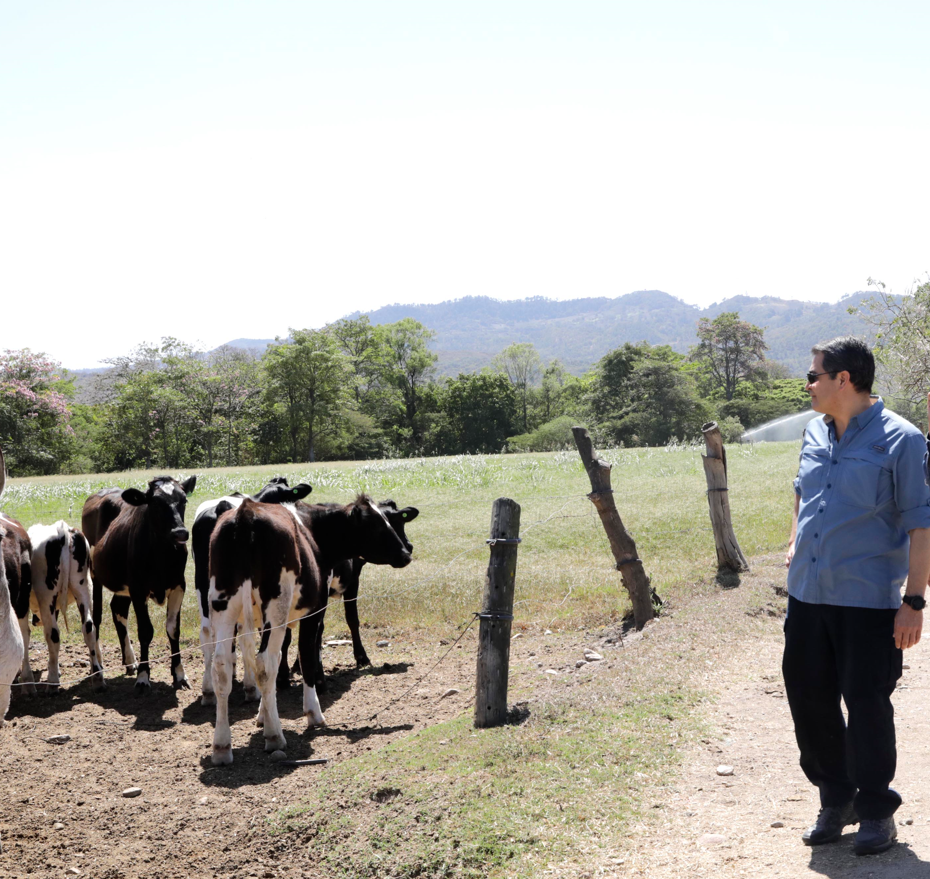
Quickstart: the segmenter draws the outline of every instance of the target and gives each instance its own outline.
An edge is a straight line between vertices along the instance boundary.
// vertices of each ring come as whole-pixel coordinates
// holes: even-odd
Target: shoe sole
[[[890,849],[897,842],[897,838],[895,837],[878,846],[854,846],[854,853],[859,856],[882,853]]]

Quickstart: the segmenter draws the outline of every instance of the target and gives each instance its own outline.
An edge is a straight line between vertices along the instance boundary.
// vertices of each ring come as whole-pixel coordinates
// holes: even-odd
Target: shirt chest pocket
[[[807,499],[817,495],[823,490],[830,464],[830,456],[826,449],[817,448],[805,449],[801,456],[799,464],[798,481],[801,497]]]
[[[884,505],[892,500],[894,495],[892,474],[887,457],[876,453],[862,451],[845,455],[838,466],[836,500],[851,506],[871,508],[876,508]]]

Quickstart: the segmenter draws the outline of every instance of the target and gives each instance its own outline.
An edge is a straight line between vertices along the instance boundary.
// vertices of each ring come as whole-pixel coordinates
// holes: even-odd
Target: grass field
[[[530,876],[555,863],[569,875],[588,859],[622,850],[624,833],[646,808],[638,792],[673,772],[682,744],[706,729],[692,669],[713,662],[713,648],[753,621],[744,614],[735,620],[719,619],[714,610],[716,560],[699,447],[678,446],[665,449],[625,449],[600,453],[610,461],[618,508],[657,591],[669,603],[674,619],[655,630],[667,633],[619,654],[610,675],[573,683],[567,677],[548,681],[542,692],[539,675],[512,672],[511,699],[529,705],[525,722],[475,733],[467,715],[316,775],[302,803],[291,803],[271,819],[267,831],[319,853],[320,862],[332,876]],[[479,607],[489,550],[485,546],[494,498],[508,496],[522,505],[514,631],[540,637],[550,628],[556,651],[616,625],[629,607],[600,522],[586,494],[591,488],[577,454],[565,453],[287,466],[201,472],[189,505],[188,526],[198,503],[233,490],[253,492],[277,473],[314,485],[311,501],[349,500],[359,490],[420,508],[420,517],[408,526],[416,561],[404,571],[367,567],[359,601],[366,641],[413,632],[450,639]],[[730,500],[736,534],[747,558],[778,554],[786,544],[797,460],[797,443],[729,447]],[[60,518],[79,526],[83,499],[98,488],[111,485],[143,487],[153,473],[136,472],[106,476],[10,480],[2,508],[27,526]],[[197,612],[189,589],[182,636],[187,647],[197,645]],[[403,777],[403,798],[373,807],[372,793]],[[327,614],[327,635],[338,635],[343,625],[340,612]],[[114,637],[104,613],[104,637]]]

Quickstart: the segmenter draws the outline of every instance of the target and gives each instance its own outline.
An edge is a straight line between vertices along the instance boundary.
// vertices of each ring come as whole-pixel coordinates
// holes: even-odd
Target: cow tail
[[[258,567],[254,549],[254,514],[248,499],[240,506],[235,515],[235,536],[234,541],[237,572],[241,572],[243,579],[239,586],[241,602],[241,624],[242,630],[240,643],[243,661],[254,678],[256,671],[256,646],[253,601],[253,595],[260,585],[254,578]]]
[[[71,534],[63,522],[58,528],[58,535],[62,540],[62,547],[60,556],[57,589],[57,608],[59,612],[59,616],[66,631],[70,633],[67,614],[72,556]]]

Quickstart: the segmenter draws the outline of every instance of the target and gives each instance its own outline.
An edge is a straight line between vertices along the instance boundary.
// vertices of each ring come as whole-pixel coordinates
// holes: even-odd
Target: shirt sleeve
[[[917,433],[906,436],[901,454],[897,457],[894,467],[895,501],[902,518],[902,525],[907,532],[916,528],[930,528],[930,486],[928,486],[928,446],[924,437]]]
[[[799,463],[798,472],[793,482],[795,494],[799,497],[801,496],[800,479],[800,462],[803,455],[804,447],[807,440],[807,429],[805,428],[802,433],[801,448],[799,455]],[[930,448],[930,432],[928,432],[928,448]]]

